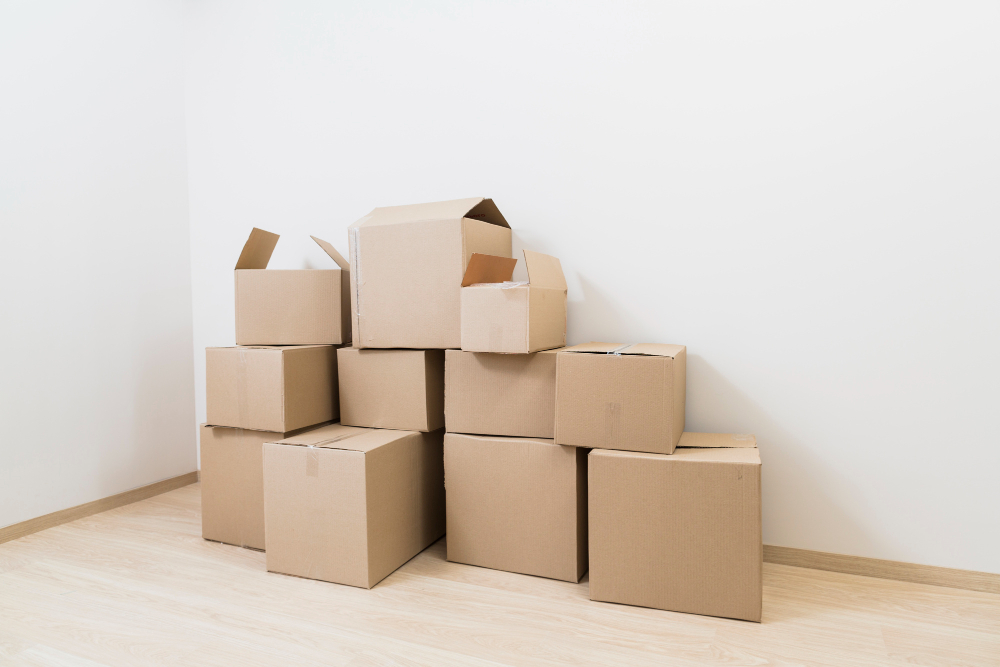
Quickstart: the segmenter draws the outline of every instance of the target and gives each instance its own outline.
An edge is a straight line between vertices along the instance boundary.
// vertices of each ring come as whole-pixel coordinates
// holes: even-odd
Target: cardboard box
[[[587,570],[587,450],[553,444],[552,440],[477,436],[446,433],[444,447],[445,475],[447,490],[447,560],[501,570],[577,582]]]
[[[233,545],[261,550],[265,548],[263,473],[263,442],[279,440],[294,435],[299,432],[279,433],[206,425],[201,426],[200,446],[201,456],[200,484],[203,538]]]
[[[371,588],[445,533],[445,517],[442,440],[443,430],[432,433],[366,429],[334,424],[264,446],[264,485],[268,571],[367,588]]]
[[[350,292],[349,265],[330,243],[311,237],[339,267],[332,269],[283,270],[266,270],[269,260],[279,236],[254,227],[237,263],[235,273],[236,313],[236,344],[241,345],[275,345],[340,344],[350,342]]]
[[[444,426],[444,350],[398,350],[342,348],[338,350],[338,367],[341,423],[354,426],[421,431],[434,431]]]
[[[686,381],[686,348],[680,345],[646,344],[624,345],[594,342],[566,348],[557,354],[555,437],[557,443],[578,446],[669,454],[673,453],[684,429]]]
[[[565,346],[566,337],[567,287],[558,258],[524,249],[525,263],[529,277],[528,283],[510,282],[516,260],[481,254],[472,255],[462,282],[461,299],[461,348],[467,351],[522,354]]]
[[[554,434],[556,364],[556,350],[520,355],[465,352],[460,350],[446,350],[445,355],[445,424],[448,432],[521,437],[552,438]]]
[[[273,347],[269,346],[212,348],[206,349],[207,422],[213,425],[276,432],[287,432],[333,420],[339,416],[336,347],[325,345],[311,346]]]
[[[762,580],[761,461],[752,436],[737,437],[712,434],[689,434],[695,436],[682,444],[710,445],[703,448],[679,447],[672,456],[594,449],[589,455],[590,599],[684,612],[754,621],[761,621]]]
[[[460,290],[462,278],[473,253],[511,257],[511,232],[508,224],[491,199],[477,198],[403,206],[378,208],[349,227],[350,249],[353,345],[360,348],[400,348],[433,349],[457,348],[461,346]]]

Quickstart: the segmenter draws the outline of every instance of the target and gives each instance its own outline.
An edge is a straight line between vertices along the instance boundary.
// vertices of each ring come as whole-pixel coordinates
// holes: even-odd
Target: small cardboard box
[[[524,249],[524,257],[529,279],[527,283],[511,282],[515,259],[473,253],[462,282],[461,299],[461,348],[466,351],[522,354],[565,346],[566,339],[567,286],[558,258]]]
[[[277,345],[340,344],[350,342],[350,292],[349,265],[330,243],[311,237],[340,268],[316,270],[270,270],[266,269],[279,236],[254,227],[238,261],[235,269],[236,303],[236,344],[241,345]]]
[[[445,533],[445,509],[442,444],[443,430],[432,433],[366,429],[333,424],[279,442],[264,444],[264,488],[268,571],[366,588],[371,588]]]
[[[269,346],[210,348],[206,349],[207,422],[214,425],[283,433],[334,420],[339,416],[336,348],[328,345],[273,347]]]
[[[566,348],[557,354],[555,441],[560,444],[597,448],[672,454],[679,440],[685,424],[686,348],[680,345],[648,344],[623,345],[593,342]]]
[[[447,490],[447,560],[496,569],[576,582],[587,572],[587,455],[584,449],[557,445],[546,439],[488,437],[446,433],[444,447],[445,475]]]
[[[595,600],[760,622],[761,618],[762,585],[761,464],[754,436],[686,433],[673,456],[594,449],[589,455],[589,509],[590,597]]]
[[[361,348],[399,348],[432,349],[460,348],[461,344],[460,284],[472,253],[511,257],[511,229],[492,199],[477,198],[403,206],[377,208],[349,228],[350,250],[353,346]]]
[[[444,350],[420,350],[339,348],[338,353],[338,367],[341,423],[353,426],[420,431],[434,431],[444,426]]]
[[[445,423],[448,432],[518,437],[553,438],[557,349],[522,355],[465,352],[461,350],[446,350],[445,355]]]
[[[200,477],[202,530],[203,539],[260,550],[265,548],[263,474],[263,443],[293,436],[298,432],[278,433],[205,425],[201,427],[200,447],[201,455]]]

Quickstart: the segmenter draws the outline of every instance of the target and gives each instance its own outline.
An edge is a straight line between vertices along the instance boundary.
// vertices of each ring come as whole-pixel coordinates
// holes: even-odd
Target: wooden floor
[[[200,492],[194,485],[0,545],[0,665],[352,665],[925,665],[929,666],[1000,665],[1000,596],[768,564],[764,565],[764,616],[762,624],[693,616],[589,601],[587,582],[576,585],[445,562],[442,540],[370,591],[267,573],[263,553],[203,541],[200,536]]]

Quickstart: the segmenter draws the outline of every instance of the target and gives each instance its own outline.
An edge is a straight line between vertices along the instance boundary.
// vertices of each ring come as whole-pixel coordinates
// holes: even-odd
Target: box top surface
[[[757,448],[756,436],[748,434],[731,434],[684,432],[677,446],[681,448]]]
[[[279,235],[254,227],[243,249],[235,267],[236,270],[259,270],[266,269],[278,241]],[[316,237],[310,236],[338,266],[341,270],[349,271],[349,264],[331,244]]]
[[[697,462],[716,463],[761,465],[759,450],[755,448],[744,447],[718,448],[683,448],[678,447],[673,454],[659,454],[618,450],[591,449],[590,456],[602,458],[639,458],[671,463],[682,462]]]
[[[466,218],[474,219],[503,227],[510,228],[508,224],[492,199],[480,197],[418,204],[375,208],[367,215],[353,223],[349,228],[353,229],[361,227],[440,220],[448,220]]]
[[[493,443],[523,443],[528,442],[543,445],[547,445],[555,447],[562,447],[565,445],[558,445],[551,439],[532,437],[494,436],[490,435],[471,434],[453,433],[447,433],[448,437],[457,438]]]
[[[646,343],[628,344],[623,344],[600,342],[592,342],[564,348],[559,353],[579,353],[620,355],[653,356],[674,358],[686,348],[682,345]]]
[[[288,345],[284,346],[270,345],[245,345],[213,347],[205,348],[208,350],[274,350],[282,352],[288,350],[327,347],[334,347],[336,346],[325,344],[311,344],[309,345]]]
[[[365,453],[414,434],[416,432],[381,429],[375,429],[347,426],[337,423],[333,423],[304,433],[268,444],[310,447],[351,451]]]

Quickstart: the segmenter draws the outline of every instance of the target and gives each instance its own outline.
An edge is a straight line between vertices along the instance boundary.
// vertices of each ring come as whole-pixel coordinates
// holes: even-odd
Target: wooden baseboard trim
[[[764,545],[764,561],[770,563],[901,581],[1000,594],[1000,574],[964,570],[821,552],[785,547]]]
[[[52,513],[12,525],[0,528],[0,544],[69,522],[149,498],[179,488],[195,483],[199,480],[199,472],[195,471],[133,489],[108,497]]]

